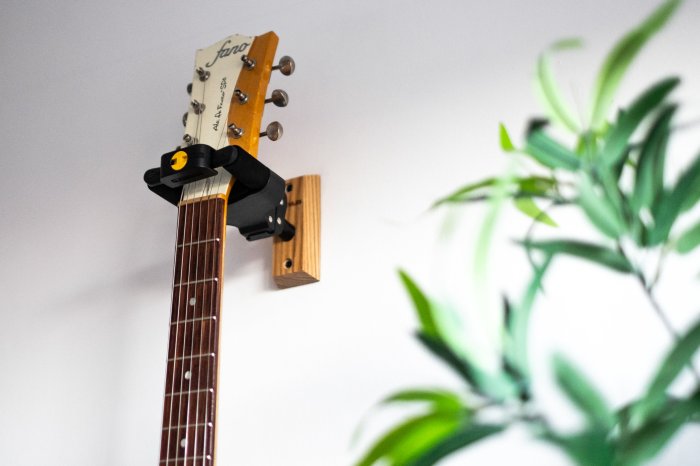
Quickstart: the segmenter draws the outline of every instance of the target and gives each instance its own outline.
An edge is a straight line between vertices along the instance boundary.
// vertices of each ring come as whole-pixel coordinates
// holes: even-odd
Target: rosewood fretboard
[[[185,466],[213,466],[215,435],[219,327],[226,216],[224,199],[216,198],[180,204],[174,274],[172,303],[160,461],[160,465]]]

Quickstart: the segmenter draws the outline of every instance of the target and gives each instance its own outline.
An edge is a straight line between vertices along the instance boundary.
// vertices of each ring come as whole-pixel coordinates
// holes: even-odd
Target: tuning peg
[[[234,93],[235,97],[238,99],[241,104],[243,104],[247,103],[248,99],[248,95],[240,90],[235,88]]]
[[[188,115],[190,113],[186,112],[183,115],[182,120],[183,126],[185,126],[187,125]]]
[[[192,88],[193,86],[191,82],[189,83],[188,83],[186,88],[188,95],[191,95],[192,91]]]
[[[240,138],[244,133],[244,132],[243,128],[239,127],[236,126],[235,123],[232,123],[228,125],[228,135],[236,139]]]
[[[204,111],[206,107],[204,103],[199,102],[196,100],[191,101],[191,105],[195,114],[199,115],[200,114]]]
[[[282,125],[278,122],[274,121],[267,125],[266,132],[260,133],[260,137],[268,137],[272,141],[276,141],[282,137],[283,133],[283,129]]]
[[[249,58],[248,55],[243,55],[242,54],[241,59],[245,66],[250,70],[254,68],[256,64],[256,60],[254,59]]]
[[[295,70],[295,63],[292,57],[288,56],[282,56],[278,64],[278,65],[272,67],[272,70],[279,70],[283,75],[288,76],[292,74]]]
[[[198,67],[196,70],[196,72],[200,81],[206,81],[210,76],[210,72],[203,69],[204,68]]]
[[[279,89],[275,89],[272,93],[270,98],[266,99],[264,103],[272,103],[278,107],[286,107],[289,101],[288,94],[283,90]]]

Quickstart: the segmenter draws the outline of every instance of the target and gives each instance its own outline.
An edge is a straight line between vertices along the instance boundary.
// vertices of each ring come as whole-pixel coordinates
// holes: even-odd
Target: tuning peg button
[[[287,93],[283,90],[279,89],[275,89],[272,93],[270,98],[266,99],[264,103],[272,103],[278,107],[286,107],[288,104],[289,98]]]
[[[283,133],[283,129],[282,125],[278,122],[274,121],[267,125],[266,132],[260,133],[260,137],[267,137],[272,141],[276,141],[282,137]]]
[[[192,92],[192,88],[193,86],[191,82],[189,83],[188,83],[186,88],[188,96],[189,94],[190,96]]]
[[[279,70],[283,75],[288,76],[294,73],[295,69],[295,62],[292,57],[288,56],[282,56],[278,64],[272,67],[272,70]]]
[[[183,126],[185,126],[186,128],[188,117],[189,112],[185,112],[183,115],[182,120]]]

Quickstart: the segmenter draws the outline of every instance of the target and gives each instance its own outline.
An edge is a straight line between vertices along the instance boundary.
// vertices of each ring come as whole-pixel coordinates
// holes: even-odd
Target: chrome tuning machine
[[[278,107],[287,107],[289,100],[288,94],[284,90],[278,89],[274,89],[271,94],[271,97],[265,100],[265,103],[272,103]]]
[[[292,57],[288,56],[284,56],[280,58],[278,65],[273,66],[271,70],[279,70],[283,75],[288,76],[294,73],[295,69],[295,62]]]
[[[260,133],[260,137],[266,137],[272,141],[276,141],[282,137],[283,133],[283,127],[279,122],[275,121],[267,125],[265,132]]]

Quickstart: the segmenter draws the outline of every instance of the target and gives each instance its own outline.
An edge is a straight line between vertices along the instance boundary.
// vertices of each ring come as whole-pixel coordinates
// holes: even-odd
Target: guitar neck
[[[160,461],[160,465],[177,466],[197,465],[212,466],[214,457],[220,312],[221,303],[226,217],[226,201],[221,196],[180,203],[175,258],[172,302]]]

